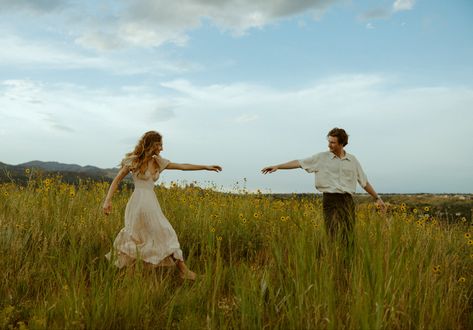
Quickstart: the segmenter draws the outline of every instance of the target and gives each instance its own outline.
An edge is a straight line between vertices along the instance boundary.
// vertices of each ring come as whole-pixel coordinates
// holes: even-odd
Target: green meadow
[[[126,269],[117,269],[104,256],[110,249],[117,233],[122,228],[125,206],[132,191],[125,187],[114,195],[112,214],[107,217],[102,214],[101,205],[108,188],[108,183],[85,182],[75,186],[64,183],[59,178],[31,179],[27,186],[0,184],[0,329],[312,329],[473,329],[473,230],[465,221],[450,225],[430,215],[429,204],[415,209],[402,203],[391,205],[387,214],[382,214],[370,203],[358,204],[354,254],[347,259],[343,243],[326,238],[320,200],[308,197],[274,198],[260,194],[224,194],[213,189],[173,184],[169,189],[159,185],[155,190],[164,213],[177,232],[188,266],[200,275],[195,282],[180,280],[176,268],[152,268],[140,262]]]

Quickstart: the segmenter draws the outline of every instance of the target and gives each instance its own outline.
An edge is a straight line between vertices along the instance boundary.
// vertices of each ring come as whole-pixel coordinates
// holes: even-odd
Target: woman
[[[188,269],[184,261],[176,233],[167,219],[164,215],[154,192],[154,184],[164,169],[185,170],[205,170],[218,172],[223,169],[217,165],[199,165],[174,163],[161,157],[159,153],[163,150],[162,137],[157,131],[148,131],[141,137],[133,152],[128,153],[121,163],[121,168],[111,185],[103,205],[103,210],[106,215],[110,214],[112,206],[111,200],[119,184],[128,173],[132,173],[135,188],[127,204],[125,212],[125,226],[118,234],[113,244],[114,252],[109,252],[106,256],[109,260],[113,257],[115,265],[120,268],[133,263],[137,258],[154,266],[167,266],[175,264],[179,270],[181,278],[195,280],[196,274]]]

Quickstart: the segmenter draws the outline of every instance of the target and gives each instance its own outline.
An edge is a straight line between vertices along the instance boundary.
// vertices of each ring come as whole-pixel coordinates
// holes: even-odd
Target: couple
[[[135,188],[127,204],[125,212],[125,226],[118,234],[113,245],[113,252],[108,253],[106,257],[113,260],[115,265],[120,268],[133,263],[138,258],[153,266],[177,266],[181,278],[195,280],[196,274],[187,268],[176,233],[162,211],[154,191],[154,184],[163,170],[205,170],[218,172],[223,169],[217,165],[199,165],[174,163],[161,157],[159,153],[163,150],[162,137],[158,132],[150,131],[143,135],[133,151],[127,154],[121,163],[121,168],[110,187],[103,205],[105,215],[110,214],[112,206],[111,200],[120,183],[127,174],[132,173]],[[272,173],[280,169],[288,169],[303,168],[308,172],[316,174],[316,188],[323,193],[323,206],[324,220],[328,232],[332,237],[339,231],[345,238],[350,236],[355,219],[355,207],[352,196],[355,192],[357,182],[375,199],[377,204],[384,210],[385,205],[368,181],[357,159],[352,155],[343,151],[348,142],[348,136],[344,129],[334,128],[327,134],[329,151],[319,153],[305,159],[291,161],[283,164],[262,168],[262,174]]]

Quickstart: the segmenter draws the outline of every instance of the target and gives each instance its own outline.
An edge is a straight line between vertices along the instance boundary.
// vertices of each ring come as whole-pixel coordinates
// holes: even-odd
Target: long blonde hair
[[[137,144],[132,152],[126,154],[125,158],[121,161],[121,167],[128,166],[132,172],[137,172],[141,174],[145,174],[149,162],[153,157],[159,144],[162,144],[162,135],[155,131],[148,131],[141,137]]]

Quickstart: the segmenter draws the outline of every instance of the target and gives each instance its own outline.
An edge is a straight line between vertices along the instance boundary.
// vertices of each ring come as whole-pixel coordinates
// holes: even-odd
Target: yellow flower
[[[424,207],[424,211],[428,212],[430,209],[430,207],[426,206]]]
[[[466,222],[466,217],[462,217],[461,220],[462,222]]]
[[[465,283],[466,282],[466,278],[464,277],[460,277],[458,280],[459,283]]]
[[[432,267],[432,272],[436,274],[440,273],[440,265],[439,265]]]
[[[8,192],[5,191],[4,194],[5,198],[6,197],[9,195]]]
[[[468,245],[473,245],[473,241],[471,238],[468,242]]]
[[[417,213],[418,212],[417,208],[414,208],[413,211],[413,213]]]
[[[401,203],[401,207],[404,208],[406,208],[406,204],[405,203]]]
[[[468,239],[471,238],[471,234],[470,233],[466,233],[465,232],[464,237]]]
[[[25,168],[25,173],[28,174],[32,171],[28,168],[26,170]]]
[[[223,237],[222,236],[218,236],[217,239],[218,241],[222,241]]]
[[[244,214],[242,213],[239,214],[240,219],[243,219],[244,218]]]
[[[217,230],[213,227],[211,227],[210,231],[213,233]]]

